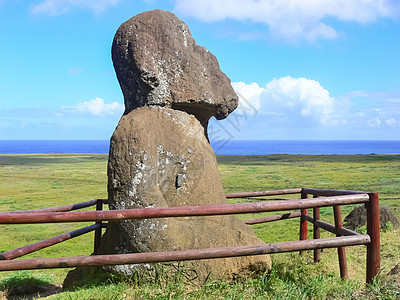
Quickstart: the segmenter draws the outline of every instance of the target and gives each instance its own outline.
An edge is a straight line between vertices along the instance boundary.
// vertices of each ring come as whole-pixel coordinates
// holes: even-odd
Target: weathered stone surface
[[[345,227],[354,230],[358,229],[363,226],[367,225],[367,214],[365,206],[361,205],[353,209],[344,219]],[[380,205],[379,207],[380,215],[380,229],[384,228],[387,223],[391,222],[395,228],[400,228],[400,223],[393,213],[388,207]]]
[[[210,117],[224,118],[237,107],[238,99],[230,84],[230,80],[219,68],[217,59],[210,52],[196,44],[186,24],[169,12],[154,10],[136,16],[121,25],[114,38],[112,49],[113,62],[125,99],[125,111],[111,139],[108,167],[108,197],[110,209],[121,209],[222,204],[227,203],[219,176],[215,155],[207,139],[207,124]],[[209,217],[195,217],[129,220],[118,222],[109,222],[107,229],[101,240],[99,254],[111,254],[151,252],[262,244],[250,228],[235,216],[213,216]],[[202,283],[207,278],[228,279],[244,273],[270,268],[271,263],[269,255],[194,261],[185,262],[184,273]],[[105,275],[109,272],[127,275],[146,269],[155,270],[155,265],[141,264],[84,268],[79,268],[69,273],[64,283],[66,287],[72,287],[76,281],[84,282],[95,274]],[[168,270],[179,268],[182,273],[182,263],[168,264]]]
[[[118,209],[196,205],[227,203],[217,168],[216,159],[212,149],[204,135],[203,128],[195,117],[184,112],[164,107],[151,106],[136,109],[122,117],[111,141],[108,168],[108,188],[110,209]],[[116,253],[162,251],[259,244],[264,243],[256,237],[249,226],[234,216],[215,216],[207,217],[173,218],[134,220],[111,223],[101,241],[100,253],[107,254]],[[251,257],[196,261],[186,263],[203,281],[210,272],[214,278],[231,277],[242,269],[255,264],[261,264],[266,268],[270,266],[270,256],[256,256]],[[111,271],[129,274],[144,265],[108,267]]]
[[[230,84],[230,79],[220,70],[217,58],[206,49],[197,45],[190,32],[187,25],[170,12],[159,10],[155,10],[139,14],[122,24],[115,35],[112,48],[112,57],[117,76],[125,98],[125,114],[138,107],[153,105],[165,106],[184,111],[195,115],[205,128],[210,117],[214,116],[218,119],[223,119],[238,106],[238,98]]]

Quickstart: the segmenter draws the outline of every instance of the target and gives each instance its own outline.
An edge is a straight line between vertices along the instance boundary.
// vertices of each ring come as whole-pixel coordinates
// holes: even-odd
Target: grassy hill
[[[297,253],[273,255],[273,270],[267,274],[258,274],[253,278],[245,278],[237,282],[211,282],[202,287],[187,284],[179,277],[162,280],[149,281],[145,276],[127,281],[99,284],[72,292],[65,292],[50,296],[51,299],[168,299],[289,299],[309,298],[322,299],[333,297],[345,299],[375,297],[395,299],[398,295],[392,284],[386,281],[384,276],[368,289],[364,289],[365,267],[365,247],[348,247],[347,254],[350,280],[340,280],[336,249],[325,249],[322,254],[322,262],[316,265],[312,263],[312,251],[300,257]],[[381,205],[389,206],[400,219],[400,155],[318,155],[314,156],[300,155],[270,155],[266,156],[218,156],[221,179],[226,192],[269,190],[304,187],[328,189],[348,189],[380,192]],[[0,211],[6,211],[49,207],[81,202],[97,198],[107,198],[106,183],[107,154],[28,154],[24,155],[0,155]],[[12,249],[88,225],[86,224],[60,224],[2,225],[0,232],[0,252]],[[89,255],[93,248],[93,234],[88,234],[26,256],[26,258]],[[298,240],[298,219],[253,226],[256,234],[266,242]],[[382,274],[387,274],[400,260],[400,230],[390,230],[382,233]],[[53,283],[61,283],[69,269],[54,269],[28,272],[4,272],[0,274],[3,279],[0,284],[6,290],[10,277],[20,281],[24,276],[44,276]],[[322,219],[332,223],[333,213],[331,208],[325,208],[321,210]],[[344,206],[342,212],[344,217],[354,206]],[[243,215],[239,218],[252,218],[256,215]]]

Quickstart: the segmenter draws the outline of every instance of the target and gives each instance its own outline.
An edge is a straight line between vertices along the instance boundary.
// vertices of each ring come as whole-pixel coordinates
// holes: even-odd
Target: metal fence
[[[380,241],[379,202],[378,193],[368,193],[357,191],[327,190],[303,188],[294,189],[226,194],[227,198],[252,198],[255,202],[215,205],[113,210],[102,210],[105,199],[99,199],[77,204],[43,209],[0,213],[0,224],[24,224],[78,222],[95,221],[94,225],[83,228],[16,249],[0,253],[0,271],[22,270],[29,269],[64,268],[83,266],[111,265],[179,261],[203,259],[235,257],[299,251],[314,250],[314,262],[319,262],[321,248],[337,248],[341,277],[347,277],[347,265],[345,251],[345,246],[367,245],[366,281],[370,284],[380,269]],[[285,211],[294,210],[293,212],[244,221],[249,225],[299,217],[300,221],[299,240],[295,241],[249,245],[173,251],[102,255],[97,254],[103,228],[108,225],[104,221],[118,220],[222,215]],[[23,259],[13,260],[16,258],[89,232],[95,231],[94,246],[94,255],[86,256],[51,258]],[[361,234],[343,227],[341,213],[341,205],[359,204],[364,203],[367,210],[367,234]],[[335,225],[320,220],[320,207],[333,207]],[[300,194],[300,199],[270,200],[255,198],[289,194]],[[336,234],[336,237],[326,238],[320,238],[320,228]],[[307,240],[307,222],[313,223],[313,239]],[[72,211],[95,205],[97,211]],[[308,209],[313,209],[313,217],[308,214]]]

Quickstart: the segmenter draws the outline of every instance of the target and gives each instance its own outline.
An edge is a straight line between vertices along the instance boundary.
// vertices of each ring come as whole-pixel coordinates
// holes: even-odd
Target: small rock
[[[363,226],[367,224],[367,218],[366,209],[364,205],[362,205],[355,208],[345,217],[344,221],[345,227],[354,230]],[[395,217],[393,213],[389,208],[384,206],[379,206],[380,214],[380,225],[381,229],[384,228],[387,223],[390,222],[397,228],[400,226],[399,220]]]

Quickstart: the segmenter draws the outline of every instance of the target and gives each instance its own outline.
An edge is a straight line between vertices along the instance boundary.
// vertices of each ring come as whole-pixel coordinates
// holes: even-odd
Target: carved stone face
[[[238,98],[233,89],[228,78],[220,69],[216,57],[203,47],[197,45],[186,24],[171,13],[160,10],[153,10],[135,16],[121,25],[114,38],[112,49],[112,57],[117,76],[125,98],[125,114],[138,107],[153,105],[164,106],[179,110],[185,111],[196,116],[203,126],[206,126],[210,117],[214,116],[218,119],[226,118],[238,105]]]

